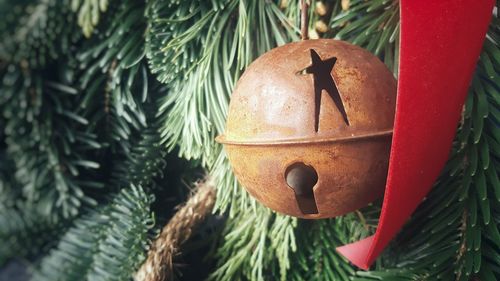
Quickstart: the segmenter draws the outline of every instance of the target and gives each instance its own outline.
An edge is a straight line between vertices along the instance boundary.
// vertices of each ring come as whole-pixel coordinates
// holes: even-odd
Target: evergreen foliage
[[[62,237],[56,248],[49,253],[42,261],[39,271],[35,272],[32,280],[125,280],[130,278],[145,258],[145,250],[148,243],[148,232],[154,224],[154,220],[149,210],[151,200],[141,187],[131,186],[127,189],[123,189],[111,199],[109,203],[102,206],[97,210],[89,210],[87,214],[75,220],[74,225]]]
[[[76,18],[69,6],[69,0],[55,0],[33,1],[24,0],[20,1],[14,0],[8,0],[0,2],[0,16],[4,19],[0,25],[0,34],[2,37],[2,42],[0,42],[0,57],[5,57],[6,61],[15,61],[31,69],[44,66],[48,63],[68,53],[70,48],[76,43],[81,36],[74,24]]]
[[[74,12],[78,12],[78,24],[82,29],[83,32],[86,37],[90,37],[94,29],[99,22],[100,17],[100,13],[105,12],[109,4],[107,0],[71,0],[71,8]]]
[[[59,217],[69,218],[76,215],[80,206],[84,203],[92,205],[96,204],[95,200],[85,194],[83,189],[99,187],[95,182],[87,180],[84,175],[92,170],[99,168],[99,164],[91,158],[92,151],[101,147],[95,140],[95,135],[87,131],[86,126],[89,122],[75,111],[78,92],[64,81],[52,81],[53,78],[40,71],[30,72],[11,65],[4,77],[3,100],[2,104],[3,114],[6,119],[4,130],[8,156],[15,165],[15,179],[19,184],[26,203],[35,207],[35,211],[51,220],[55,220]],[[63,69],[66,75],[72,75],[71,70]]]
[[[359,271],[333,250],[337,247],[374,233],[380,211],[380,201],[356,212],[335,219],[307,221],[276,214],[251,198],[236,181],[222,148],[213,138],[223,132],[230,95],[236,82],[248,65],[261,54],[274,47],[299,39],[299,0],[263,1],[238,0],[186,1],[175,0],[121,1],[95,0],[0,0],[0,37],[0,219],[0,266],[15,257],[24,257],[33,263],[33,280],[130,280],[145,258],[148,246],[157,230],[172,215],[174,205],[183,200],[186,186],[176,187],[186,176],[181,172],[195,167],[207,170],[217,183],[216,213],[224,220],[216,238],[196,242],[212,244],[213,251],[201,253],[212,274],[200,277],[210,280],[389,280],[500,280],[500,24],[494,16],[470,89],[450,158],[434,188],[401,232],[370,271]],[[374,53],[397,75],[399,41],[399,5],[397,0],[376,0],[324,1],[329,13],[319,14],[315,9],[318,0],[312,0],[310,14],[310,35],[350,41]],[[324,22],[329,30],[315,32],[317,22]]]
[[[276,5],[263,1],[215,0],[217,1],[194,1],[187,3],[176,1],[150,1],[147,13],[150,24],[147,36],[147,55],[152,72],[156,74],[160,81],[169,85],[170,93],[162,100],[160,110],[168,112],[161,133],[168,148],[179,147],[180,155],[188,159],[199,158],[209,166],[217,155],[214,140],[215,136],[223,131],[230,93],[243,68],[259,55],[275,46],[297,38],[296,34]],[[281,25],[289,26],[284,30]]]

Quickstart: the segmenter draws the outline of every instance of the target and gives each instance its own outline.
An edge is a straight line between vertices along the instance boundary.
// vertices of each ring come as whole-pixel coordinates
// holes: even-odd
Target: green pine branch
[[[399,52],[399,0],[379,0],[375,1],[353,0],[349,0],[348,9],[332,16],[329,23],[331,30],[324,36],[347,41],[357,45],[361,46],[381,58],[386,65],[397,75]]]
[[[111,15],[101,22],[96,36],[92,37],[76,55],[82,72],[76,85],[83,90],[80,103],[80,110],[90,121],[90,129],[99,132],[99,138],[113,146],[118,146],[127,152],[130,150],[129,139],[135,130],[138,130],[146,126],[146,115],[142,105],[148,100],[149,88],[149,75],[144,60],[144,33],[146,29],[144,18],[145,2],[129,0],[110,6]]]
[[[47,218],[39,214],[37,210],[27,205],[21,204],[14,206],[7,206],[0,204],[0,239],[2,242],[0,245],[0,266],[4,265],[9,259],[16,257],[26,257],[31,258],[47,252],[50,247],[56,242],[62,231],[67,228],[63,221],[54,222],[46,220]]]
[[[147,55],[150,67],[159,80],[169,86],[169,94],[162,102],[160,110],[166,112],[162,133],[166,146],[172,149],[178,146],[180,155],[188,159],[201,159],[205,165],[212,163],[216,159],[214,137],[223,131],[229,96],[243,68],[260,54],[277,45],[283,44],[296,36],[296,30],[291,27],[282,13],[275,4],[267,1],[251,1],[221,0],[212,2],[202,1],[187,2],[169,1],[150,1],[147,11],[149,25],[146,40]]]
[[[161,115],[157,116],[157,105],[159,96],[165,96],[167,92],[165,87],[159,87],[157,82],[152,80],[145,61],[144,34],[146,27],[144,15],[145,9],[145,3],[131,0],[109,6],[110,15],[103,20],[97,28],[96,35],[87,41],[82,51],[77,53],[77,58],[83,73],[76,84],[85,91],[81,97],[80,108],[84,116],[88,116],[91,124],[90,129],[98,132],[100,140],[109,144],[116,159],[122,159],[113,165],[111,181],[118,186],[128,186],[130,183],[148,188],[152,186],[154,177],[160,177],[165,164],[166,151],[162,145],[159,131]]]
[[[35,210],[24,204],[19,200],[22,196],[21,189],[14,177],[13,164],[5,153],[0,153],[0,241],[0,267],[9,259],[16,256],[38,255],[54,238],[59,236],[58,232],[64,230],[63,223],[53,223],[48,221]]]
[[[109,4],[109,0],[71,0],[71,9],[78,14],[78,24],[81,28],[84,35],[88,38],[91,36],[95,28],[98,24],[102,13],[106,12]]]
[[[297,221],[295,218],[284,216],[278,216],[268,209],[260,205],[256,205],[255,212],[241,213],[236,217],[227,219],[222,235],[223,240],[221,245],[216,254],[219,261],[216,269],[211,275],[209,280],[265,280],[272,279],[270,272],[277,271],[282,273],[281,280],[286,280],[286,276],[287,272],[290,267],[290,255],[296,250],[295,235],[294,231]],[[280,275],[278,272],[276,276]]]
[[[353,241],[368,234],[366,228],[362,225],[354,213],[346,216],[335,219],[321,220],[317,222],[307,221],[301,221],[297,240],[299,249],[293,256],[292,262],[293,266],[290,272],[290,280],[298,281],[303,280],[328,280],[333,281],[350,280],[355,271],[353,267],[346,262],[334,249],[337,247]],[[359,235],[352,235],[355,231]]]
[[[77,215],[82,204],[95,205],[95,200],[85,194],[84,190],[98,188],[101,184],[85,178],[100,166],[91,158],[92,152],[102,147],[95,140],[95,135],[87,131],[84,126],[89,123],[86,119],[70,110],[75,107],[77,90],[65,83],[53,81],[51,77],[36,72],[32,73],[11,65],[3,77],[2,91],[3,95],[3,100],[0,106],[7,121],[4,128],[5,140],[9,157],[14,161],[16,168],[15,176],[22,188],[23,197],[28,204],[36,204],[36,211],[51,220],[56,220],[61,217],[67,218]],[[70,72],[69,68],[63,70]]]
[[[108,204],[101,205],[98,210],[90,210],[83,216],[75,221],[70,229],[63,235],[56,248],[51,251],[48,256],[44,258],[34,272],[32,279],[38,281],[48,280],[53,281],[62,280],[129,280],[145,258],[146,249],[151,234],[150,231],[154,224],[154,218],[150,208],[152,199],[140,186],[131,186],[122,190],[112,197]]]
[[[71,47],[81,38],[76,31],[76,18],[69,8],[69,0],[49,0],[25,1],[8,0],[1,4],[3,8],[0,5],[0,17],[7,19],[0,26],[0,35],[2,35],[2,41],[0,44],[0,57],[10,62],[17,63],[22,63],[24,67],[34,68],[43,67],[69,53]]]

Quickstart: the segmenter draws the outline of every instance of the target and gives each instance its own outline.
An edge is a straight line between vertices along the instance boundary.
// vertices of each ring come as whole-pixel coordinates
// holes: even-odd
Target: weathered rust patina
[[[231,99],[225,134],[216,139],[224,145],[236,177],[249,193],[266,206],[281,213],[304,218],[322,218],[338,216],[365,206],[383,194],[387,171],[395,109],[396,81],[391,73],[379,59],[361,48],[342,41],[321,39],[295,42],[274,49],[261,56],[249,66],[237,84]]]

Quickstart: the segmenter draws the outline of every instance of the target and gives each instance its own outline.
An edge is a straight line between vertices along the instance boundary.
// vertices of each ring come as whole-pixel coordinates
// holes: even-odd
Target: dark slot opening
[[[285,174],[286,181],[289,187],[291,187],[294,191],[295,195],[299,208],[303,214],[317,214],[318,210],[315,199],[314,195],[313,188],[316,184],[318,180],[318,175],[316,171],[312,166],[306,165],[302,162],[298,162],[291,165],[286,169]]]

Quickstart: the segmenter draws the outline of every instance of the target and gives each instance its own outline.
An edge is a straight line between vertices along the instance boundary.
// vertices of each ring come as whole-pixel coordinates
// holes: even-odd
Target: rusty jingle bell
[[[261,56],[248,67],[237,84],[231,98],[225,134],[217,138],[218,142],[223,143],[233,170],[238,180],[249,193],[264,205],[278,212],[302,218],[322,218],[338,216],[365,206],[383,194],[386,179],[394,118],[397,85],[394,76],[379,59],[362,48],[337,40],[321,39],[295,42],[274,49]]]

